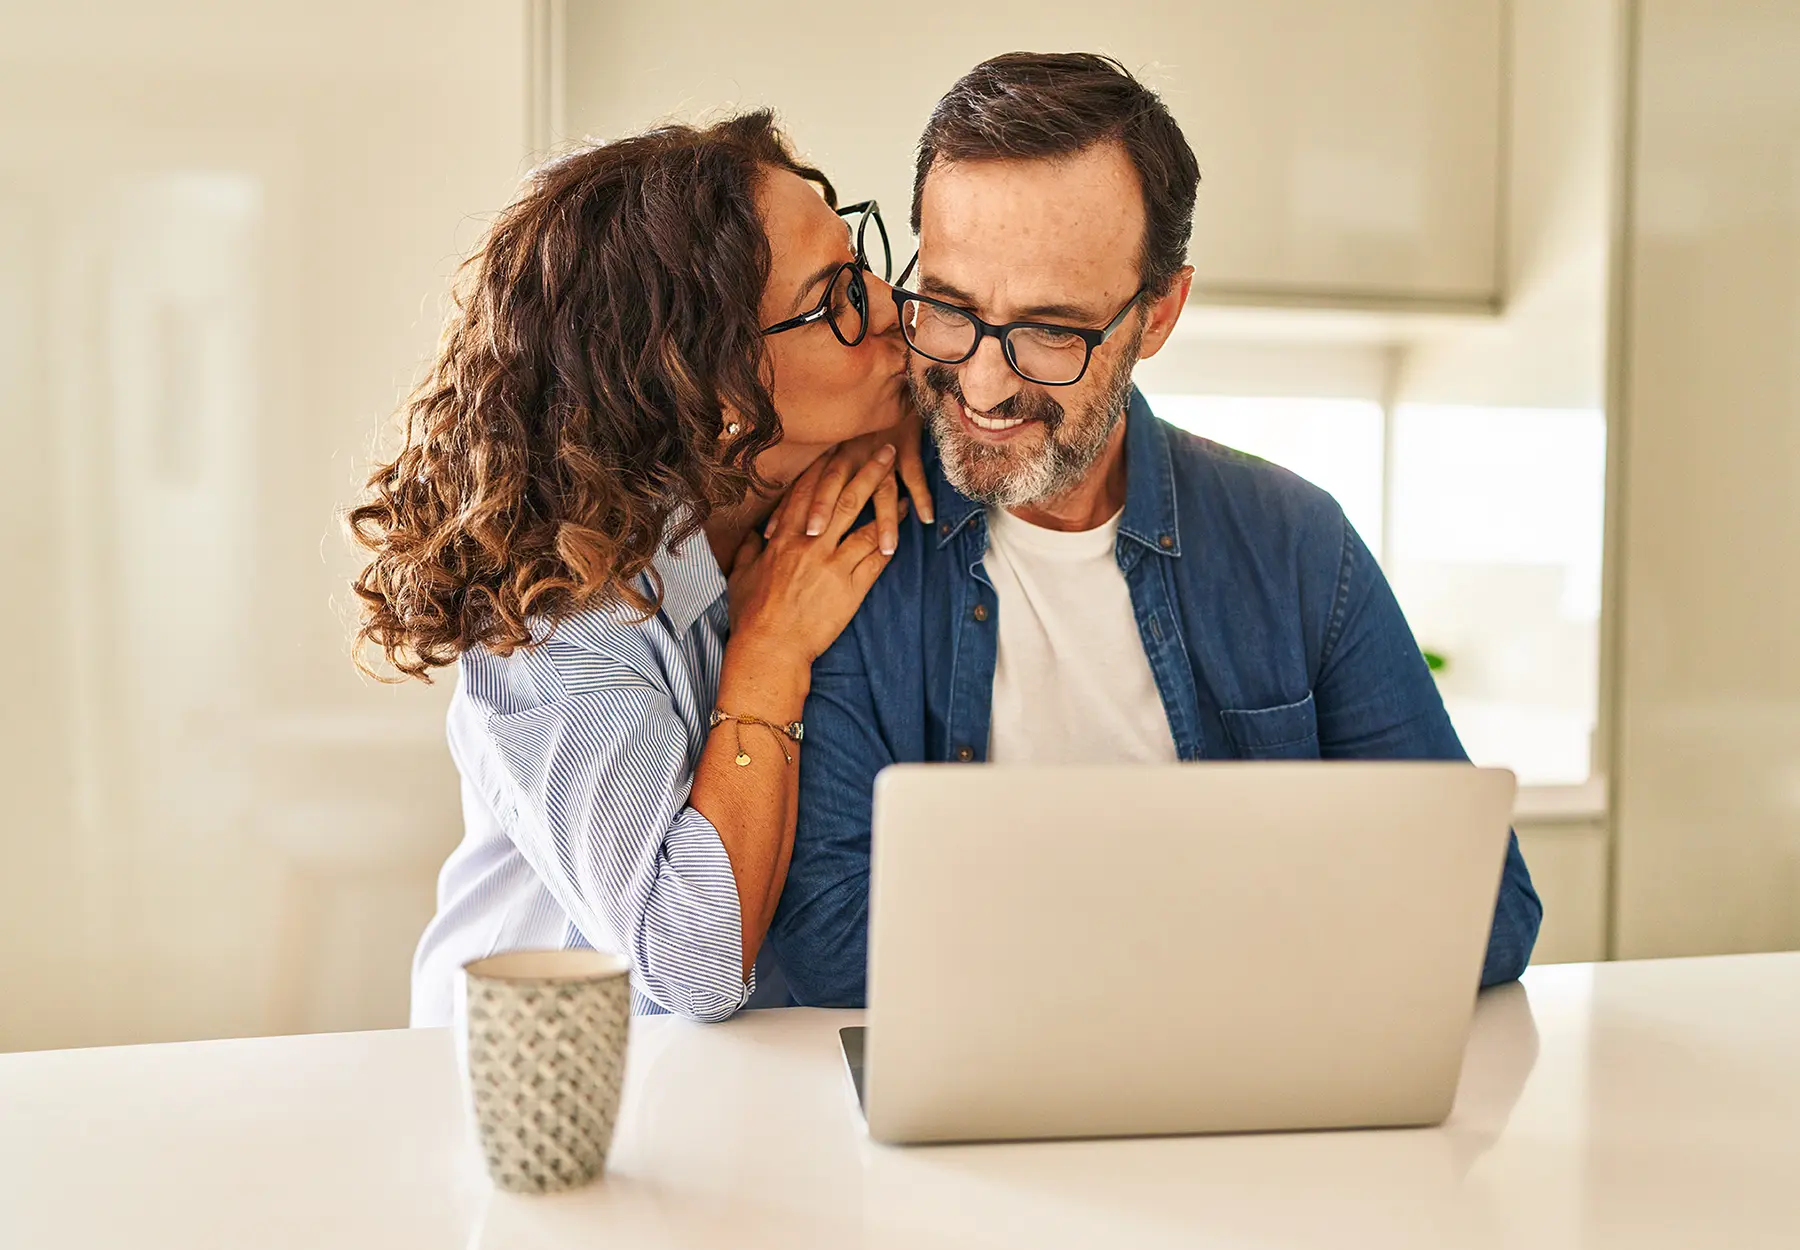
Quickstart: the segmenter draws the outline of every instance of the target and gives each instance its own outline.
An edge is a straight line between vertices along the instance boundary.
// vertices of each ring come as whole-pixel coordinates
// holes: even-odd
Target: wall
[[[1626,178],[1616,409],[1621,419],[1616,702],[1616,948],[1625,958],[1800,947],[1800,549],[1800,116],[1800,7],[1787,0],[1639,0],[1634,127]]]
[[[0,8],[0,405],[7,447],[0,463],[8,698],[0,706],[0,950],[0,1049],[404,1023],[409,950],[431,909],[435,867],[460,833],[453,774],[441,743],[443,688],[394,690],[360,681],[346,660],[345,586],[353,565],[334,516],[353,493],[375,435],[435,339],[449,271],[517,180],[524,135],[524,23],[515,4],[337,0],[275,9],[204,0]]]

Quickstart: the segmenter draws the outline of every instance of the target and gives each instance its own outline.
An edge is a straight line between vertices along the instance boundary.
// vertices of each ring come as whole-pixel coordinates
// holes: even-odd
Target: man
[[[1239,758],[1466,759],[1423,659],[1380,569],[1333,499],[1290,473],[1161,424],[1131,382],[1133,367],[1169,341],[1193,277],[1185,261],[1198,180],[1195,158],[1162,101],[1115,62],[1096,56],[1015,53],[976,66],[937,105],[919,145],[912,209],[920,254],[896,287],[915,398],[931,430],[935,524],[903,526],[899,550],[848,629],[813,669],[795,849],[771,938],[799,1003],[860,1006],[865,994],[871,787],[880,768],[897,761],[1162,761]],[[1516,979],[1528,961],[1542,913],[1515,838],[1510,844],[1481,982]],[[1092,848],[1097,873],[1115,853],[1100,837]]]

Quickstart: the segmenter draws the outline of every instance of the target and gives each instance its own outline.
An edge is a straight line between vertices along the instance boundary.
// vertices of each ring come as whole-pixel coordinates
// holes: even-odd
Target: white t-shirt
[[[1094,529],[1070,533],[1034,526],[1000,508],[988,512],[990,542],[984,563],[998,599],[998,654],[995,668],[988,759],[998,762],[1173,762],[1178,756],[1137,625],[1127,585],[1114,555],[1119,515]]]

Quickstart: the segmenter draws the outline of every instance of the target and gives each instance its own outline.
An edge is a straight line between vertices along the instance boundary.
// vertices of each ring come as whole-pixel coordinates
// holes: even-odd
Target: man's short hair
[[[1121,141],[1138,175],[1146,210],[1146,235],[1139,261],[1143,285],[1154,295],[1164,294],[1186,259],[1199,177],[1195,155],[1163,101],[1114,58],[1088,53],[1041,53],[1013,52],[986,60],[959,79],[935,106],[918,145],[911,217],[914,234],[919,232],[924,181],[936,162],[1055,158],[1072,155],[1106,140]]]

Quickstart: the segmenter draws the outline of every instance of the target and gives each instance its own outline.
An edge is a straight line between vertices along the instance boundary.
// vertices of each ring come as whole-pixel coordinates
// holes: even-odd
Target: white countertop
[[[1794,1247],[1800,1244],[1800,953],[1534,969],[1524,984],[1483,996],[1454,1115],[1442,1129],[911,1149],[868,1143],[839,1055],[836,1031],[860,1012],[747,1012],[724,1026],[635,1020],[625,1107],[608,1178],[577,1194],[535,1199],[492,1193],[466,1135],[450,1036],[440,1031],[370,1033],[0,1055],[0,1248],[19,1250],[104,1247],[359,1248],[958,1246],[1482,1247]]]

